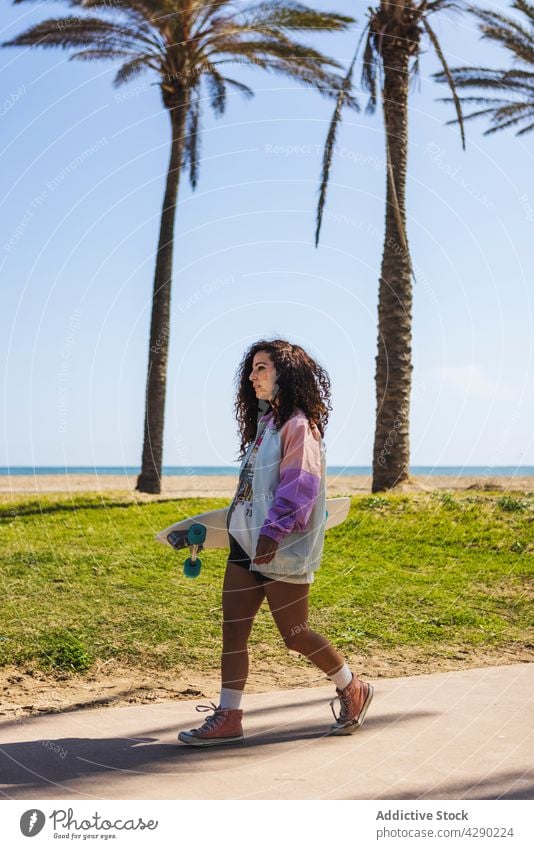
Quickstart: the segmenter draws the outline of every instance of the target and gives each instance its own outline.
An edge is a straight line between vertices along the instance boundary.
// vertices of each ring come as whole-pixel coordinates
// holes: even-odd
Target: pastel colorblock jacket
[[[272,576],[307,576],[309,582],[313,582],[313,574],[319,567],[323,549],[326,518],[326,470],[325,449],[318,427],[310,425],[304,412],[298,408],[293,416],[277,431],[273,424],[273,415],[271,410],[259,419],[258,430],[266,421],[266,428],[256,456],[252,485],[251,552],[246,553],[254,557],[259,534],[267,535],[279,543],[274,559],[267,565],[251,563],[251,570],[260,571]],[[241,469],[253,448],[253,442],[243,457]]]

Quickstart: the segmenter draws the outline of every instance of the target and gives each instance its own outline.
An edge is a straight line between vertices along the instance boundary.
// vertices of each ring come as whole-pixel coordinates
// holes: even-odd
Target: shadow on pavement
[[[106,738],[62,738],[11,743],[0,745],[0,792],[7,793],[9,787],[14,789],[17,785],[35,788],[37,797],[42,798],[47,785],[61,786],[75,780],[110,772],[122,774],[189,774],[208,762],[210,769],[216,768],[218,761],[226,761],[221,770],[228,768],[227,759],[230,749],[234,760],[247,761],[259,747],[319,740],[329,736],[330,721],[318,723],[267,725],[249,734],[241,744],[200,749],[178,743],[157,743],[159,733],[177,733],[179,729],[174,723],[159,729],[152,729],[142,736],[129,738],[110,737]],[[370,729],[390,724],[393,716],[368,718],[364,729]],[[410,716],[403,715],[395,718],[404,722],[431,715],[424,711]],[[328,738],[333,746],[343,745],[344,738]]]
[[[440,782],[436,789],[414,785],[414,786],[395,793],[395,799],[418,800],[453,799],[459,800],[466,799],[488,800],[507,799],[512,800],[534,799],[534,783],[525,783],[529,773],[509,771],[500,773],[496,772],[486,778],[474,781],[467,778],[448,782]],[[390,799],[390,795],[375,797],[378,799]]]

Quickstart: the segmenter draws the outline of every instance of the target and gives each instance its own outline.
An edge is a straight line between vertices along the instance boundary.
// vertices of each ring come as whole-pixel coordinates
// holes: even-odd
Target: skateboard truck
[[[202,551],[204,543],[206,539],[206,527],[198,523],[194,523],[188,529],[171,532],[167,537],[168,542],[176,551],[188,547],[190,548],[190,555],[184,562],[183,572],[186,577],[195,578],[199,576],[201,568],[202,562],[197,556],[198,552]]]

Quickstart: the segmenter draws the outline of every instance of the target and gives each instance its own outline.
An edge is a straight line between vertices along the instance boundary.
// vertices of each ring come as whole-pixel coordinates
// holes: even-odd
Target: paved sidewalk
[[[239,746],[198,751],[176,742],[176,731],[196,726],[207,716],[194,710],[198,700],[118,708],[90,709],[0,723],[0,795],[6,798],[55,799],[534,799],[534,663],[374,681],[375,695],[363,727],[351,737],[326,737],[332,718],[329,703],[335,692],[331,686],[246,695],[243,701],[246,742]]]

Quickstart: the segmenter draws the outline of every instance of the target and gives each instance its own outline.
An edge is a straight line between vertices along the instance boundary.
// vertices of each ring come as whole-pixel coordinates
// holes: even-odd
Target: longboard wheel
[[[199,576],[201,569],[201,561],[198,557],[194,563],[190,557],[185,560],[183,570],[185,576],[191,578],[195,578]]]
[[[188,537],[189,545],[199,545],[204,543],[206,538],[206,527],[199,523],[194,523],[189,527],[188,532]]]

